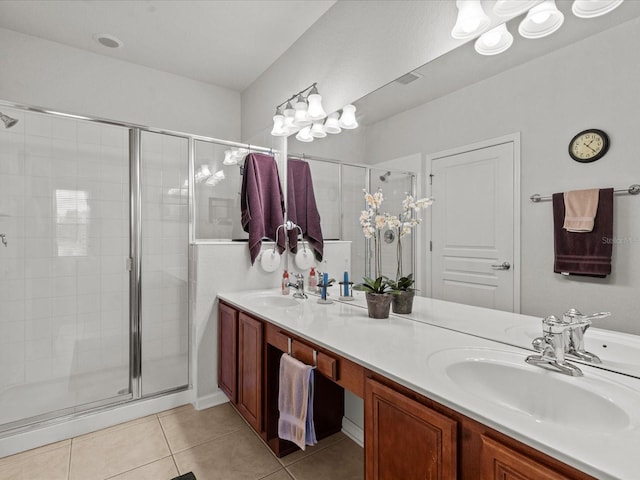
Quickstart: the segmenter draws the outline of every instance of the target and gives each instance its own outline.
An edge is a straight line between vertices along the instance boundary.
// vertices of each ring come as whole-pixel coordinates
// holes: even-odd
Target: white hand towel
[[[308,406],[310,402],[310,379],[312,367],[301,362],[287,354],[283,354],[280,361],[279,395],[278,402],[279,414],[278,429],[278,436],[283,439],[292,441],[304,451],[306,447]]]

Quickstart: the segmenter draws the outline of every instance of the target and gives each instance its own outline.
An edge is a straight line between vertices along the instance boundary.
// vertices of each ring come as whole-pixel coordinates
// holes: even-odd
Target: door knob
[[[510,263],[505,261],[501,264],[492,264],[491,267],[496,270],[509,270],[511,266]]]

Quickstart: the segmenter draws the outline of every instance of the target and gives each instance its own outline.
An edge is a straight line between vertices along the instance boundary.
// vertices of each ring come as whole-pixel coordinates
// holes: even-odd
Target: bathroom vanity
[[[633,405],[640,401],[640,381],[583,365],[584,377],[573,378],[525,364],[528,351],[397,316],[382,320],[369,319],[363,307],[344,303],[320,305],[315,297],[299,301],[272,290],[219,294],[219,386],[251,426],[257,431],[279,457],[298,448],[277,438],[278,365],[281,354],[288,352],[305,363],[317,365],[314,417],[318,439],[341,430],[343,411],[343,388],[364,399],[365,471],[366,480],[389,478],[494,479],[547,479],[632,478],[636,472],[633,452],[640,439]],[[578,406],[573,411],[571,394],[582,394],[581,388],[597,390],[603,386],[612,389],[611,403],[621,402],[599,422],[600,412],[584,415]],[[598,402],[590,397],[584,403],[598,409]],[[520,399],[525,398],[522,409],[514,408]]]

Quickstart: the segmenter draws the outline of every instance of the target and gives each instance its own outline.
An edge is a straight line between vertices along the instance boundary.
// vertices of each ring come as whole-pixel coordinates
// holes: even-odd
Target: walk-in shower
[[[3,104],[2,120],[9,129],[0,129],[0,232],[7,243],[0,248],[0,438],[28,429],[31,425],[93,409],[183,389],[189,385],[189,312],[188,308],[189,190],[181,187],[189,182],[189,137],[112,122],[95,121]]]
[[[5,128],[10,128],[14,126],[18,121],[18,120],[9,116],[4,114],[5,113],[0,112],[0,119],[4,122],[5,126]]]

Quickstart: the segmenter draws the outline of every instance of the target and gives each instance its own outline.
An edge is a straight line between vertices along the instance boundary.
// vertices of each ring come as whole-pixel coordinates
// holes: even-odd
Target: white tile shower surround
[[[24,418],[89,400],[108,398],[128,384],[127,380],[117,388],[107,378],[129,361],[129,285],[126,264],[129,248],[129,226],[128,129],[4,108],[3,112],[20,120],[11,130],[0,130],[0,232],[7,235],[9,247],[0,249],[0,365],[0,395],[11,395],[24,409]],[[166,195],[165,189],[185,180],[188,174],[185,140],[149,135],[144,143],[145,181],[144,231],[149,233],[142,247],[150,254],[146,267],[144,326],[146,331],[144,356],[145,370],[144,391],[151,393],[186,383],[188,339],[187,324],[187,293],[188,211],[185,198],[174,199]],[[180,373],[163,374],[169,367],[163,359],[181,359]],[[96,371],[95,383],[83,381]],[[43,395],[50,395],[51,406],[41,400]],[[7,410],[8,419],[15,420],[13,408]],[[151,166],[152,159],[158,159],[159,165]],[[17,401],[20,390],[25,396]]]

